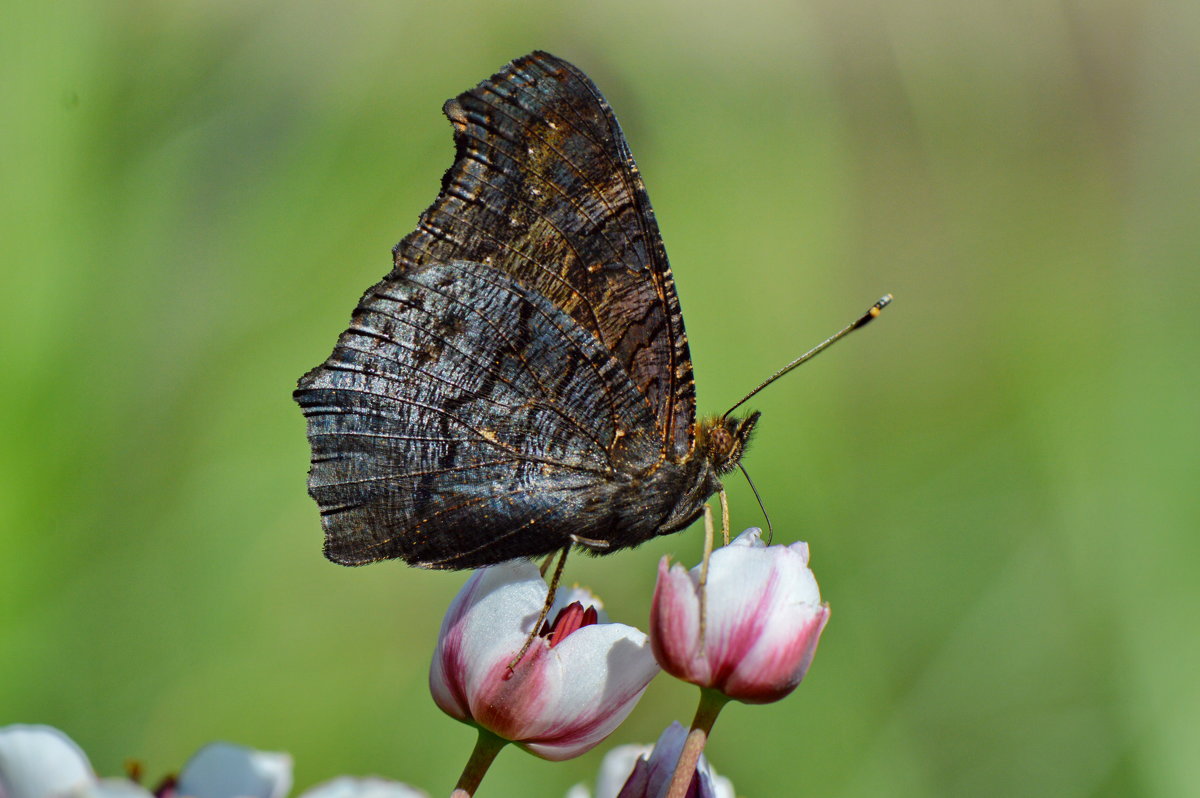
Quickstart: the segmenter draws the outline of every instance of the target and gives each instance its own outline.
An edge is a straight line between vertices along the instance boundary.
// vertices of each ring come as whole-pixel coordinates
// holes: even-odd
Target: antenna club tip
[[[858,329],[876,318],[881,314],[882,310],[892,302],[893,298],[893,294],[886,294],[873,305],[868,310],[865,314],[852,325],[850,329]]]

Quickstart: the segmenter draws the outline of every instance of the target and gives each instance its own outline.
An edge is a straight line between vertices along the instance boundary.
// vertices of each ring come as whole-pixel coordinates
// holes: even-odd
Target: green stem
[[[484,729],[480,728],[478,737],[471,755],[450,798],[471,798],[497,755],[508,741],[501,738]]]
[[[701,696],[697,710],[670,784],[666,798],[684,798],[694,776],[698,762],[714,723],[721,710],[728,701],[728,697],[714,690],[701,688]]]

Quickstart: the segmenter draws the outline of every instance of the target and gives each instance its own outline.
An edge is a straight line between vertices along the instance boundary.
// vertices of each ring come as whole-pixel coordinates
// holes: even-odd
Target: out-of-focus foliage
[[[214,737],[294,754],[299,788],[338,773],[378,773],[447,794],[470,748],[471,732],[441,716],[426,693],[426,672],[441,614],[464,577],[385,564],[348,570],[322,560],[317,510],[305,493],[305,427],[289,396],[296,377],[326,356],[360,293],[390,267],[389,250],[432,199],[453,151],[440,103],[531,48],[546,48],[588,70],[616,109],[648,182],[678,279],[704,411],[720,412],[763,377],[891,290],[898,299],[880,321],[755,399],[764,421],[747,460],[782,540],[806,539],[833,617],[805,685],[780,705],[727,709],[708,753],[744,796],[1137,796],[1194,794],[1200,781],[1198,465],[1196,273],[1200,251],[1200,7],[1191,2],[869,2],[689,3],[143,2],[15,3],[0,27],[0,436],[0,722],[41,722],[64,728],[107,774],[134,756],[159,774]],[[568,573],[604,594],[614,619],[645,625],[658,555],[699,556],[695,530],[610,558],[575,560]],[[602,750],[560,765],[506,751],[483,786],[487,795],[559,795],[599,764]],[[671,718],[689,719],[694,691],[661,678],[612,742],[651,741]],[[736,527],[762,523],[741,477],[730,481]]]

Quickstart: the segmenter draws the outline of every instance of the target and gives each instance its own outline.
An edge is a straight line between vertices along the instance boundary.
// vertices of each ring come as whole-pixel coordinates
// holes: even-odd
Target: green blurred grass
[[[732,707],[717,727],[709,755],[744,795],[1185,795],[1200,785],[1196,630],[1198,554],[1195,271],[1200,250],[1196,7],[1124,0],[1088,4],[832,3],[555,5],[73,2],[15,7],[0,32],[5,123],[0,129],[2,279],[0,425],[0,721],[50,722],[72,733],[106,774],[134,755],[161,773],[213,737],[293,752],[300,786],[343,772],[376,772],[448,793],[472,735],[435,711],[424,684],[440,614],[464,577],[388,566],[342,570],[321,559],[318,517],[303,488],[307,457],[301,416],[289,399],[294,378],[325,356],[361,291],[389,268],[389,251],[432,198],[453,151],[440,103],[535,46],[574,60],[597,80],[621,118],[650,190],[676,271],[705,410],[719,412],[770,371],[846,321],[885,290],[898,297],[882,321],[755,400],[765,419],[748,461],[783,539],[807,538],[833,618],[807,683],[774,707]],[[658,555],[698,556],[695,531],[613,558],[576,562],[573,575],[605,596],[616,618],[644,625]],[[488,795],[556,795],[593,772],[601,753],[556,766],[510,751],[484,783]],[[613,742],[646,741],[693,710],[692,691],[661,678]],[[735,525],[760,524],[752,496],[733,483]]]

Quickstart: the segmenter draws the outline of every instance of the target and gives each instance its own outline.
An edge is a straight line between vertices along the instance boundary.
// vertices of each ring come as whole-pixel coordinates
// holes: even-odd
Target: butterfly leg
[[[610,549],[612,544],[609,540],[587,538],[571,533],[570,538],[572,542],[583,547],[598,551],[606,551]]]
[[[507,666],[510,673],[514,670],[526,654],[545,622],[553,603],[562,574],[570,547],[563,547],[561,552],[549,586],[546,599],[537,619],[519,652]]]
[[[729,545],[730,541],[730,515],[728,499],[724,488],[720,488],[719,494],[722,516],[722,525],[723,545]]]
[[[707,602],[706,591],[709,563],[713,547],[714,531],[713,513],[710,505],[704,504],[705,545],[698,588],[700,602],[699,609],[699,634],[697,642],[697,652],[699,653],[704,647],[706,631]]]

